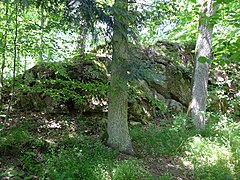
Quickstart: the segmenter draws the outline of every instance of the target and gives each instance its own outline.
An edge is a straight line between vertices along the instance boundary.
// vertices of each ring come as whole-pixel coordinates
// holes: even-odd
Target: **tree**
[[[4,72],[6,61],[6,55],[7,39],[7,32],[8,34],[7,28],[6,28],[4,33],[2,38],[1,38],[2,54],[2,63],[1,68],[0,83],[0,89],[1,87],[0,94],[0,105],[2,109],[2,88],[4,85]],[[5,16],[6,17],[4,18],[8,18],[9,12],[8,13],[9,9],[9,4],[8,2],[4,3],[6,4]],[[5,27],[7,27],[8,23],[8,20],[6,19],[5,22]]]
[[[197,129],[201,129],[201,130],[205,129],[205,119],[206,105],[207,93],[208,75],[208,71],[209,67],[208,62],[211,56],[212,38],[212,26],[209,21],[210,17],[214,14],[213,0],[204,0],[201,4],[200,12],[199,27],[200,32],[197,39],[196,48],[196,57],[194,74],[193,78],[192,97],[190,105],[191,115],[195,122],[195,125]]]
[[[84,55],[86,46],[87,30],[86,26],[85,28],[86,23],[83,19],[79,24],[82,26],[78,27],[79,31],[78,33],[77,44],[77,50],[79,55]]]
[[[115,0],[115,4],[114,19],[112,43],[113,49],[112,57],[111,74],[111,84],[110,84],[112,91],[109,96],[108,118],[107,127],[109,137],[107,143],[111,147],[117,149],[122,152],[130,154],[134,154],[129,134],[128,125],[127,117],[128,119],[128,97],[127,88],[128,90],[127,81],[127,71],[126,67],[129,56],[128,55],[128,34],[127,36],[128,24],[127,14],[128,8],[128,0]]]
[[[44,27],[45,17],[44,12],[45,11],[44,8],[43,4],[44,6],[44,1],[42,1],[40,7],[40,20],[41,18],[40,27],[41,32],[40,36],[39,47],[40,47],[39,54],[39,62],[43,62],[43,52],[44,46],[43,48],[44,44],[43,40],[44,38],[44,30],[43,32]]]
[[[7,110],[5,120],[7,122],[10,112],[10,108],[13,100],[13,97],[15,92],[15,88],[16,72],[16,64],[18,52],[17,51],[17,47],[18,31],[18,18],[19,4],[17,3],[15,3],[15,29],[13,42],[14,44],[14,50],[13,54],[14,52],[13,63],[13,68],[12,83],[12,87],[11,94],[12,92],[11,99],[10,98],[8,108]]]

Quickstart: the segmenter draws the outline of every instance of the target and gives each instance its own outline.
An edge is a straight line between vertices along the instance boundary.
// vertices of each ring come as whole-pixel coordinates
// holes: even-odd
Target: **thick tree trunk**
[[[115,7],[117,7],[117,13],[115,13],[115,19],[113,31],[113,37],[112,41],[113,49],[112,59],[111,74],[111,87],[112,91],[109,96],[108,121],[108,145],[124,153],[133,154],[133,150],[129,133],[128,126],[127,116],[128,108],[128,95],[127,90],[128,92],[127,81],[127,71],[126,67],[128,59],[128,43],[127,32],[128,24],[125,16],[126,16],[128,6],[127,5],[127,0],[115,0]]]
[[[209,67],[208,62],[201,62],[200,63],[199,58],[203,57],[207,60],[211,57],[212,35],[212,29],[209,28],[209,18],[213,13],[213,1],[211,0],[205,0],[203,4],[202,3],[201,13],[205,13],[204,17],[200,17],[199,23],[199,27],[200,33],[197,40],[196,47],[196,56],[195,69],[193,78],[192,97],[192,101],[190,107],[191,111],[191,115],[195,122],[195,125],[197,129],[204,130],[205,128],[205,119],[206,105],[207,93],[208,75],[208,71]],[[202,22],[201,19],[205,19]]]

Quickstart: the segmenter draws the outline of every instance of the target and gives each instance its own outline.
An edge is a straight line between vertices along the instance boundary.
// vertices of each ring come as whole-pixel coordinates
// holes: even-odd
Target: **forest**
[[[234,0],[31,0],[1,0],[0,6],[0,179],[41,179],[136,180],[149,179],[172,180],[211,179],[221,180],[240,179],[240,17],[240,0]]]

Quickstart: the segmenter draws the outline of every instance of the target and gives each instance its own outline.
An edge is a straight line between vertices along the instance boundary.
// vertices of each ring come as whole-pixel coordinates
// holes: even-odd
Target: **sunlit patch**
[[[235,94],[237,95],[234,96],[239,97],[240,97],[240,91],[237,91],[239,92]]]
[[[151,117],[151,115],[149,111],[144,107],[143,106],[143,110],[145,114],[149,117]]]
[[[200,107],[198,102],[197,102],[196,98],[193,98],[192,102],[191,103],[191,108],[195,107],[195,108],[199,109],[199,107]]]
[[[190,161],[184,158],[180,158],[181,161],[184,167],[190,170],[193,170],[194,168],[194,164]]]
[[[49,128],[53,128],[60,129],[62,127],[60,123],[59,122],[51,121],[50,121],[47,126]]]
[[[228,163],[229,160],[232,156],[232,154],[230,150],[227,146],[228,145],[223,145],[219,144],[216,140],[208,138],[204,138],[200,136],[196,136],[192,138],[191,138],[188,143],[187,149],[185,152],[186,156],[187,154],[187,159],[191,161],[195,164],[197,163],[200,166],[211,165],[215,165],[220,161],[222,161]]]
[[[89,106],[91,109],[95,109],[100,106],[104,108],[105,107],[107,107],[107,100],[103,98],[93,97],[89,100]],[[106,111],[104,110],[103,110],[104,112]]]
[[[111,180],[112,179],[111,176],[110,172],[108,171],[106,167],[102,164],[98,164],[95,169],[96,175],[97,173],[99,177],[101,177],[106,180]]]
[[[219,120],[217,124],[212,127],[212,128],[214,131],[223,132],[221,133],[225,132],[229,134],[229,133],[233,133],[234,131],[238,131],[240,128],[240,124],[238,122],[234,122],[233,119],[230,118],[225,115],[221,115],[220,117],[219,115]]]
[[[44,128],[45,130],[45,128],[50,129],[61,129],[62,127],[61,123],[56,121],[56,120],[51,119],[49,120],[46,119],[44,120],[45,124],[41,126],[40,127],[39,131],[42,131],[40,129]]]
[[[52,139],[46,139],[45,141],[49,144],[53,145],[56,144],[54,140]]]

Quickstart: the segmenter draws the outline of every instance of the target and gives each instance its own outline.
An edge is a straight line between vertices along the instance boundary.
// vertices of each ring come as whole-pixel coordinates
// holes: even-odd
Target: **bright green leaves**
[[[179,11],[175,15],[177,22],[172,29],[170,34],[168,34],[168,39],[176,41],[180,43],[191,41],[195,43],[198,32],[199,34],[198,28],[199,16],[201,17],[200,22],[202,24],[207,24],[208,29],[213,29],[213,44],[212,42],[213,59],[211,60],[204,57],[200,57],[199,62],[204,63],[212,63],[222,65],[228,63],[232,63],[239,62],[239,58],[240,50],[239,51],[240,43],[240,34],[239,30],[240,25],[239,20],[239,15],[240,11],[239,6],[239,1],[220,0],[214,1],[213,7],[217,9],[215,13],[209,17],[205,17],[204,13],[200,13],[199,10],[201,7],[196,0],[179,0],[177,6]]]

